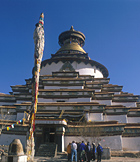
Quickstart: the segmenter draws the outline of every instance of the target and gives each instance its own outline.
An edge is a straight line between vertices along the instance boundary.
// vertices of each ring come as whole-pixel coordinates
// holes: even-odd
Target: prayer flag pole
[[[30,127],[28,140],[27,145],[27,151],[28,161],[33,161],[34,159],[34,140],[35,122],[35,114],[37,111],[38,96],[39,82],[39,76],[41,63],[43,55],[44,47],[44,41],[45,43],[44,36],[44,15],[42,12],[39,19],[39,23],[36,24],[36,27],[34,31],[34,37],[33,35],[35,47],[34,56],[34,66],[33,70],[32,85],[32,101],[30,115]]]

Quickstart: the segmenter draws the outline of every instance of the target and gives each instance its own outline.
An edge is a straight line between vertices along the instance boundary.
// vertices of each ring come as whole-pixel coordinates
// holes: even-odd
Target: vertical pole
[[[41,63],[43,55],[44,47],[44,41],[45,43],[44,36],[44,15],[42,12],[39,19],[39,23],[36,24],[36,27],[34,31],[34,42],[35,46],[34,59],[33,78],[32,76],[32,101],[30,115],[30,123],[29,136],[27,142],[27,151],[28,161],[34,161],[34,140],[35,122],[35,114],[37,111],[38,96],[39,80],[39,76]]]

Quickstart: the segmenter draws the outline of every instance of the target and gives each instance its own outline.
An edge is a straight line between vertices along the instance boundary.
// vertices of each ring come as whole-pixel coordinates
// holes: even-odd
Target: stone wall
[[[122,146],[124,151],[140,151],[140,137],[123,137],[122,140]]]
[[[64,139],[64,147],[66,151],[66,149],[68,144],[73,141],[80,142],[83,140],[84,140],[86,144],[88,140],[91,144],[93,141],[96,145],[96,147],[99,142],[100,142],[102,146],[102,147],[107,148],[107,147],[111,149],[112,150],[121,151],[122,149],[122,137],[119,135],[115,135],[117,136],[112,136],[96,137],[89,137],[73,136],[65,136]]]

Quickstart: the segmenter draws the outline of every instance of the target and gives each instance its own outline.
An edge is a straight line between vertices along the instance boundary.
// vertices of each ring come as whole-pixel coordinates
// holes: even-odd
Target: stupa
[[[140,107],[139,96],[128,93],[122,91],[123,86],[109,84],[110,79],[108,77],[109,74],[107,68],[102,64],[90,59],[90,58],[83,48],[85,40],[85,35],[71,27],[70,30],[62,32],[59,37],[59,42],[60,48],[56,53],[51,55],[51,58],[43,61],[41,66],[39,86],[38,107],[35,119],[35,139],[36,153],[41,145],[48,145],[53,143],[58,145],[58,151],[65,151],[68,143],[74,140],[78,142],[82,140],[92,142],[100,142],[103,147],[109,147],[113,150],[119,151],[122,150],[140,151],[140,147],[139,143],[140,139]],[[32,78],[25,79],[26,83],[25,85],[19,85],[11,86],[12,90],[9,94],[0,94],[0,98],[1,120],[0,119],[1,130],[0,143],[6,145],[10,144],[13,139],[17,138],[22,141],[24,148],[26,148],[26,139],[28,132],[28,128],[29,124],[27,119],[29,110],[31,106],[32,96],[32,88],[31,86]],[[14,125],[14,128],[7,130],[6,127],[10,125]],[[24,119],[24,123],[17,123],[20,119]]]

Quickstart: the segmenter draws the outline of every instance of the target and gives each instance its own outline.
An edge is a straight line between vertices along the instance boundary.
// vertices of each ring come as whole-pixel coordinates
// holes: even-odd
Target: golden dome
[[[71,26],[70,30],[63,32],[59,35],[59,44],[61,47],[56,53],[56,54],[65,53],[82,53],[80,54],[86,53],[82,47],[83,47],[85,40],[85,38],[84,34],[78,31],[74,30],[73,26]]]
[[[84,50],[78,43],[73,42],[71,43],[67,43],[62,46],[56,53],[59,53],[63,51],[67,51],[71,53],[71,51],[75,52],[73,51],[80,53],[86,53]]]

